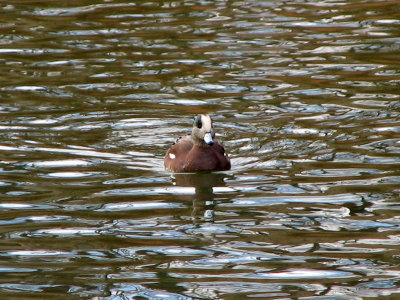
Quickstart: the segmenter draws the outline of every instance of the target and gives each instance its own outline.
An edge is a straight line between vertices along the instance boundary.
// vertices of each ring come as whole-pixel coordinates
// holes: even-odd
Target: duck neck
[[[192,142],[193,140],[194,145],[201,147],[205,147],[210,146],[206,144],[204,140],[199,138],[196,134],[195,135],[193,131],[192,133],[191,135],[192,139]]]

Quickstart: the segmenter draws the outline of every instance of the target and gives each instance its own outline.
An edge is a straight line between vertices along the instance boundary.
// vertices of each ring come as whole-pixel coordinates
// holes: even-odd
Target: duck
[[[221,171],[230,170],[231,166],[230,160],[222,145],[215,140],[215,132],[213,126],[211,117],[206,114],[200,114],[195,117],[191,134],[178,138],[174,144],[169,148],[164,157],[164,164],[165,168],[173,172],[180,173],[202,171]]]

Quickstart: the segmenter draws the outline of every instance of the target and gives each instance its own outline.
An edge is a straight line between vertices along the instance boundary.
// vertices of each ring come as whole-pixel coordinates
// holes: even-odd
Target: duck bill
[[[210,145],[210,146],[214,144],[214,143],[211,133],[206,133],[204,137],[204,140],[206,144]]]

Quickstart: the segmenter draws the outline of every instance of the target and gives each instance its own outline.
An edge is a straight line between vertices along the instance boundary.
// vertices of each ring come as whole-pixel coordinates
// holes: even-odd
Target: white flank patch
[[[170,159],[175,159],[176,156],[174,154],[170,153],[169,154]]]

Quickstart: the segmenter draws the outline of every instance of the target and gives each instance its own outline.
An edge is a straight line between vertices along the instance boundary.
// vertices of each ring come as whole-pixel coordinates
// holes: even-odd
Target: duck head
[[[211,117],[208,115],[200,114],[195,117],[195,118],[192,131],[192,137],[194,144],[201,146],[212,146],[214,143],[213,138],[214,140],[215,134],[214,129],[213,129]]]

